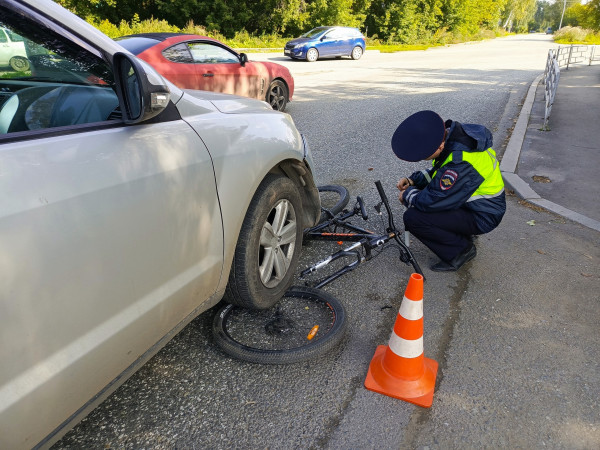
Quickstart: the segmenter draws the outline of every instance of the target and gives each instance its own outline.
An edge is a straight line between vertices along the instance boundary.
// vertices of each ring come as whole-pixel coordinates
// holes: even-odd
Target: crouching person
[[[455,271],[476,256],[476,248],[473,242],[473,236],[490,232],[499,225],[506,210],[504,186],[497,158],[492,146],[492,134],[485,126],[474,124],[463,124],[450,120],[445,121],[434,111],[420,111],[410,116],[399,125],[392,138],[392,149],[398,158],[411,162],[432,160],[432,168],[414,173],[398,181],[399,199],[408,208],[403,216],[405,228],[439,257],[441,261],[430,267],[434,271]]]

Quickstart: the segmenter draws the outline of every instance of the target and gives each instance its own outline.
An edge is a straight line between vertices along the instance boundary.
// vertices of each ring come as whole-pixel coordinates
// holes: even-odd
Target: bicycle
[[[373,250],[380,249],[389,241],[394,240],[400,252],[400,261],[412,265],[416,273],[424,275],[411,250],[400,238],[401,232],[395,225],[393,216],[388,199],[380,181],[376,180],[375,184],[381,200],[375,207],[378,214],[382,216],[381,207],[384,206],[388,217],[388,225],[384,234],[379,234],[350,223],[349,219],[360,215],[365,220],[369,220],[362,197],[358,196],[355,206],[351,211],[340,209],[340,205],[344,202],[347,197],[344,192],[345,188],[336,185],[334,191],[339,192],[340,200],[330,209],[324,208],[322,215],[322,220],[318,225],[304,230],[304,240],[313,240],[335,241],[339,243],[348,242],[356,242],[351,245],[330,255],[325,259],[303,270],[300,274],[299,279],[305,279],[310,275],[339,259],[351,257],[357,259],[322,279],[314,282],[305,281],[306,285],[319,289],[345,274],[355,269],[361,264],[374,258]],[[326,186],[329,192],[333,186]]]
[[[310,286],[292,286],[274,306],[265,310],[252,310],[229,304],[221,306],[213,319],[212,334],[217,345],[227,354],[243,361],[262,364],[286,364],[306,361],[336,348],[342,341],[347,329],[345,309],[341,302],[323,290],[319,289],[373,257],[373,251],[391,240],[395,240],[400,250],[400,258],[403,262],[412,264],[417,273],[422,274],[419,265],[408,247],[399,239],[400,231],[396,228],[388,201],[380,182],[376,181],[376,186],[382,201],[374,207],[381,216],[381,206],[385,206],[388,218],[388,226],[384,235],[350,224],[349,219],[359,215],[364,219],[368,219],[364,203],[359,196],[352,211],[344,210],[350,199],[347,188],[341,186],[331,185],[319,187],[323,208],[320,224],[303,231],[307,240],[354,241],[353,245],[304,270],[300,275],[301,279],[334,261],[349,256],[356,257],[356,261],[344,267],[325,279]]]

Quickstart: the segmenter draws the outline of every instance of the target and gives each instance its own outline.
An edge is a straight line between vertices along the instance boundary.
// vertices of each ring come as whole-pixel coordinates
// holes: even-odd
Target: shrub
[[[111,38],[114,38],[131,34],[158,32],[180,32],[179,28],[170,24],[164,20],[153,19],[155,18],[139,21],[139,17],[136,13],[130,24],[124,20],[117,26],[106,20],[104,20],[98,23],[95,19],[90,17],[85,20]]]
[[[594,31],[588,29],[584,29],[580,27],[575,27],[565,26],[558,30],[554,35],[554,42],[561,44],[600,44],[600,33],[594,33]]]

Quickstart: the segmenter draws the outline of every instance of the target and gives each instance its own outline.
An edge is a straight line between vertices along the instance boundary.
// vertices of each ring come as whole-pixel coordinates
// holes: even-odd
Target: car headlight
[[[294,49],[298,50],[296,49],[300,49],[302,48],[304,44],[297,44],[294,48]]]

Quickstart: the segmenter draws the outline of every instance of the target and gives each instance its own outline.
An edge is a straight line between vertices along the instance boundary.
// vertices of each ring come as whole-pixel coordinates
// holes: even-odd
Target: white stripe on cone
[[[423,318],[423,300],[419,300],[415,301],[404,297],[403,301],[402,301],[399,313],[402,317],[408,320],[418,320]]]
[[[392,352],[401,357],[408,358],[415,358],[422,355],[424,351],[423,342],[423,336],[415,340],[408,340],[397,336],[393,331],[389,342],[389,347]]]

